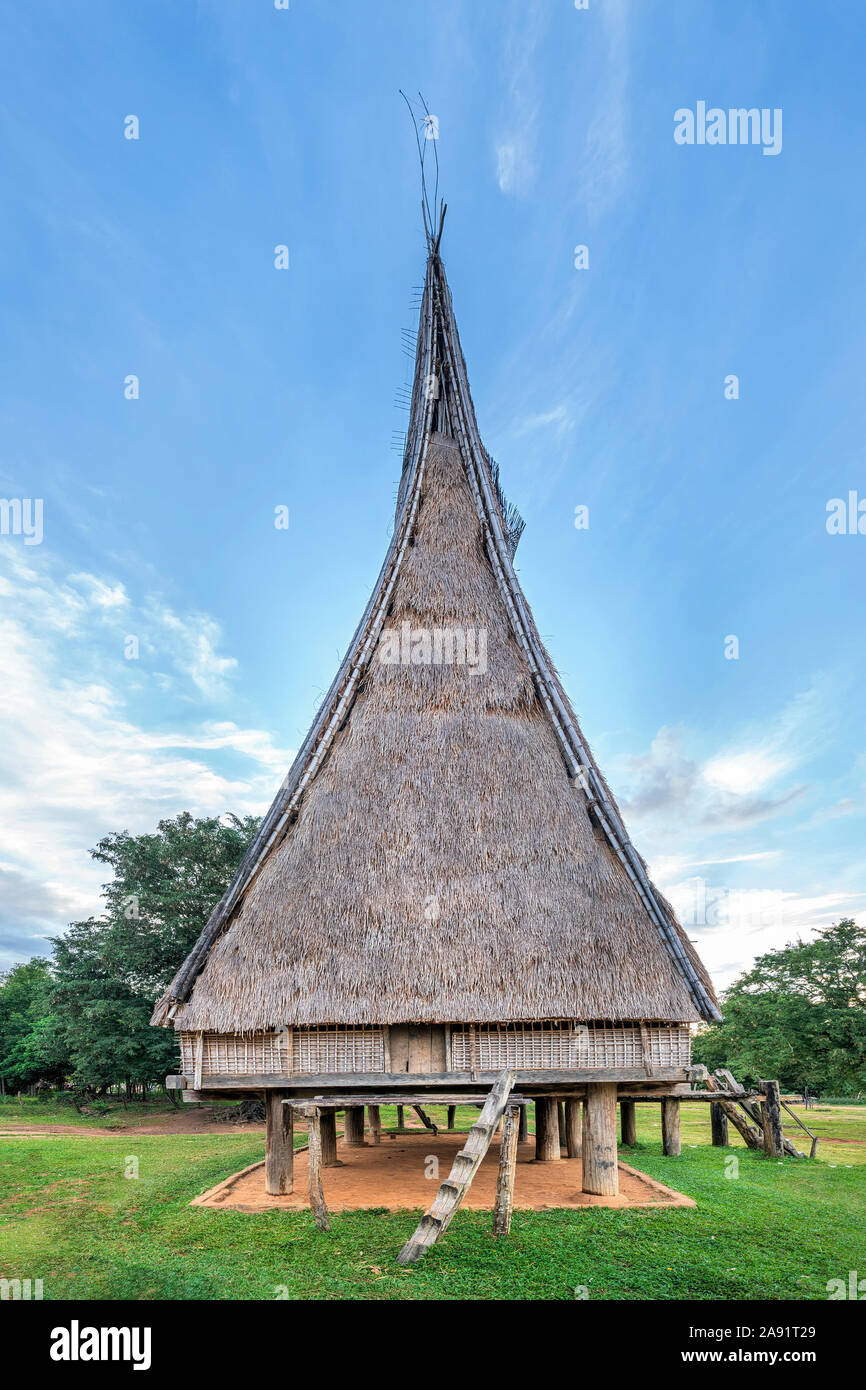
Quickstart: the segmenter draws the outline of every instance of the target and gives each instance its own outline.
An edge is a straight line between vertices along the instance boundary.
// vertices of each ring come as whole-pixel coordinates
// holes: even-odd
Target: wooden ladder
[[[488,1150],[493,1135],[506,1107],[514,1081],[514,1072],[504,1071],[498,1077],[487,1097],[478,1119],[470,1128],[465,1144],[456,1156],[449,1177],[441,1184],[430,1210],[423,1217],[412,1237],[404,1246],[397,1257],[398,1264],[409,1264],[420,1258],[446,1230],[465,1195]]]

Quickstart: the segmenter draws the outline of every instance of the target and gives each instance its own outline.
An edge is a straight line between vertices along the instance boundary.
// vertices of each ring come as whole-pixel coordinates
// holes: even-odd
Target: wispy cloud
[[[8,956],[43,949],[38,937],[62,930],[70,915],[96,911],[103,871],[90,860],[88,851],[103,834],[116,829],[145,830],[186,808],[199,814],[262,812],[292,760],[292,750],[277,745],[267,731],[213,718],[214,695],[238,663],[219,653],[220,627],[206,615],[176,613],[151,595],[138,605],[127,595],[123,603],[105,599],[126,590],[106,576],[62,576],[47,558],[22,565],[10,547],[2,547],[4,607],[0,625],[0,815],[3,825],[4,862],[0,868],[0,948]],[[129,625],[148,631],[146,650],[157,652],[164,675],[179,691],[185,716],[170,727],[152,728],[136,711],[154,707],[147,697],[148,683],[159,674],[123,658],[122,638]]]

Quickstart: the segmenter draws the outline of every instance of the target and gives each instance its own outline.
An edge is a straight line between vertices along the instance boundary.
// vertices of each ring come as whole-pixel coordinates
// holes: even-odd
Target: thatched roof
[[[239,873],[155,1012],[153,1021],[185,1029],[228,1031],[323,1023],[483,1022],[560,1018],[686,1021],[719,1016],[712,985],[668,904],[652,886],[584,741],[513,572],[512,555],[523,524],[503,500],[494,469],[478,434],[444,270],[435,249],[429,259],[420,321],[412,413],[393,538],[377,585],[336,679]],[[486,634],[486,671],[468,665],[425,663],[427,638],[416,636],[411,664],[390,661],[403,634],[434,633],[459,630],[480,644]]]

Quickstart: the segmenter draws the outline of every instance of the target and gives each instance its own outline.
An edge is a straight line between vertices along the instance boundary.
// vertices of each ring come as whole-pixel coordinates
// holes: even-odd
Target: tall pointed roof
[[[318,1023],[497,1022],[556,1018],[690,1021],[720,1017],[711,982],[669,905],[652,884],[594,761],[535,625],[511,563],[522,524],[501,496],[497,472],[480,439],[438,239],[430,245],[419,323],[411,411],[394,528],[382,570],[338,673],[249,851],[190,954],[154,1011],[153,1022],[194,1030],[233,1031]],[[486,635],[486,667],[384,659],[392,635],[439,629]]]

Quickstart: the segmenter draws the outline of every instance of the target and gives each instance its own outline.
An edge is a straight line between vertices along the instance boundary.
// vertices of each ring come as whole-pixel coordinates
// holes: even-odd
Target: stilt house
[[[615,1193],[617,1096],[672,1096],[690,1077],[690,1025],[720,1017],[711,981],[668,903],[654,887],[580,729],[515,574],[514,557],[523,522],[502,496],[497,469],[480,438],[439,245],[439,237],[429,239],[407,439],[393,533],[379,577],[336,677],[234,880],[154,1013],[153,1022],[178,1030],[183,1074],[169,1081],[190,1099],[265,1094],[269,1099],[269,1185],[278,1192],[291,1183],[291,1148],[285,1148],[285,1100],[345,1107],[347,1139],[357,1135],[365,1103],[482,1100],[503,1072],[513,1093],[536,1101],[538,1158],[559,1157],[556,1099],[584,1106],[584,1189]]]

